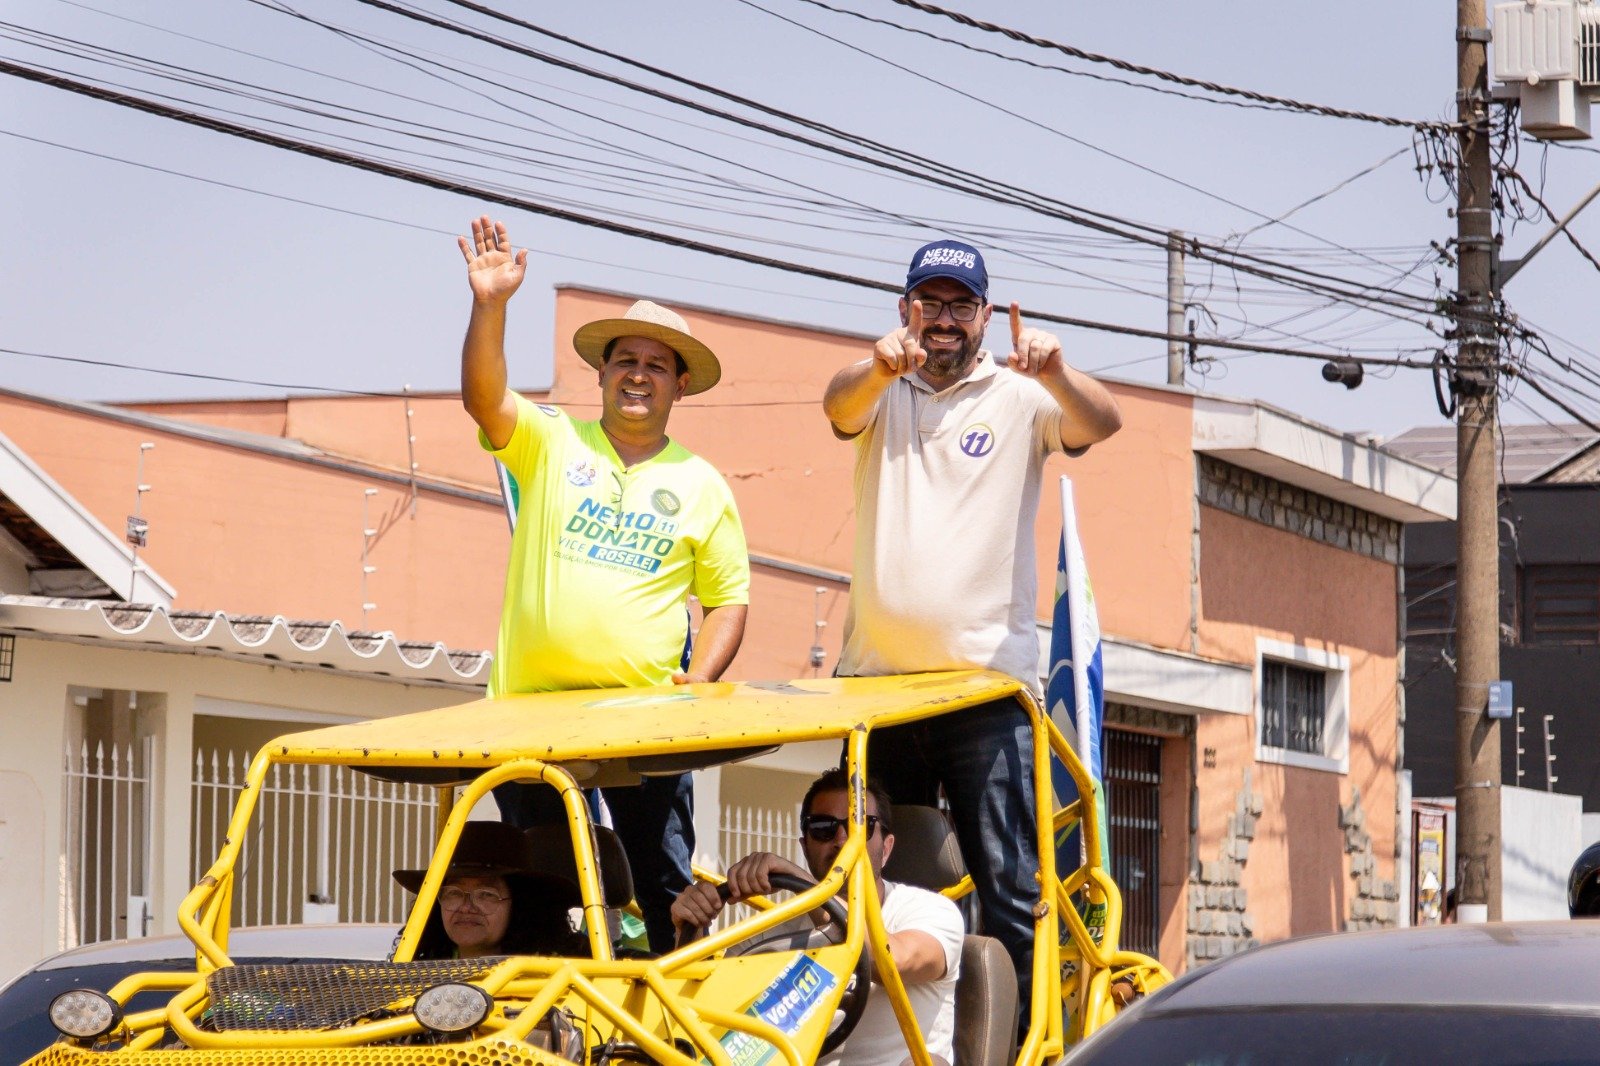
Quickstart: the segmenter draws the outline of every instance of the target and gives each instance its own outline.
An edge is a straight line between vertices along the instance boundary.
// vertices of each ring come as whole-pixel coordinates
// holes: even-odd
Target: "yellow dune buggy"
[[[517,696],[283,736],[256,754],[219,856],[181,905],[178,921],[197,949],[193,971],[134,974],[108,991],[76,990],[57,997],[50,1014],[64,1037],[30,1061],[41,1066],[187,1066],[191,1064],[384,1064],[606,1066],[613,1062],[738,1066],[815,1064],[847,1037],[868,996],[886,996],[899,1019],[910,1063],[930,1066],[930,1057],[892,960],[865,845],[866,740],[871,730],[942,715],[1015,694],[1034,719],[1033,765],[1040,806],[1037,848],[1040,870],[1029,1030],[1022,1037],[996,1020],[1015,1017],[1016,977],[995,941],[968,936],[957,987],[956,1066],[1053,1063],[1067,1045],[1110,1020],[1124,992],[1145,993],[1171,979],[1158,962],[1118,948],[1121,897],[1100,861],[1099,820],[1083,766],[1045,714],[1015,681],[992,672],[968,671],[914,676],[563,692]],[[848,835],[832,871],[818,884],[795,883],[789,898],[756,900],[730,924],[658,958],[615,949],[606,912],[619,879],[597,837],[584,788],[624,788],[649,776],[716,766],[789,744],[841,742],[851,787]],[[281,765],[353,767],[382,778],[425,783],[439,789],[438,844],[390,960],[235,964],[228,953],[229,920],[242,846],[270,770]],[[537,781],[559,792],[569,824],[561,863],[576,880],[587,950],[563,955],[415,961],[419,941],[468,813],[496,784]],[[1084,799],[1051,811],[1051,752],[1066,765]],[[1085,861],[1072,870],[1057,870],[1055,836],[1073,824],[1082,829]],[[783,930],[816,909],[829,909],[842,937],[795,937]],[[938,841],[917,841],[899,807],[896,855],[938,849]],[[958,898],[972,887],[954,868],[934,888]],[[170,994],[163,1007],[124,1011],[136,993]]]

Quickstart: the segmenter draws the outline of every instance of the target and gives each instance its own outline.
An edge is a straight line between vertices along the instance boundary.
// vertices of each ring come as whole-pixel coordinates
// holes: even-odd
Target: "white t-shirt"
[[[1038,381],[998,366],[984,350],[968,377],[937,394],[915,374],[899,378],[880,396],[867,427],[856,437],[854,576],[838,673],[843,676],[871,676],[978,667],[995,669],[1026,683],[1039,696],[1036,575],[1034,537],[1044,459],[1061,446],[1061,408]]]
[[[885,881],[881,912],[889,935],[913,929],[933,937],[945,951],[946,969],[943,978],[905,987],[929,1052],[953,1063],[955,987],[959,972],[964,926],[958,909],[949,899],[919,887]],[[832,1056],[821,1061],[820,1066],[897,1066],[910,1054],[885,990],[874,982],[863,1016],[844,1044]]]

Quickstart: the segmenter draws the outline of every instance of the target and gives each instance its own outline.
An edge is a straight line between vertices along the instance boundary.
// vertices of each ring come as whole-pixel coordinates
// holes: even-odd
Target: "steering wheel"
[[[855,1028],[864,1012],[871,989],[872,963],[870,954],[864,947],[850,976],[837,1009],[843,1015],[825,1038],[820,1049],[820,1055],[825,1056],[835,1051]],[[749,954],[768,947],[778,950],[795,950],[795,934],[787,932],[770,932],[763,937],[738,946],[740,954]],[[773,872],[768,878],[774,889],[798,893],[815,887],[815,883],[789,874]],[[848,912],[843,902],[835,896],[827,899],[820,907],[837,927],[842,930],[847,926]],[[679,942],[680,947],[701,937],[702,929],[684,930]],[[725,882],[717,887],[719,895],[726,902],[731,896],[731,890]],[[821,931],[810,936],[804,947],[823,946],[811,942]]]

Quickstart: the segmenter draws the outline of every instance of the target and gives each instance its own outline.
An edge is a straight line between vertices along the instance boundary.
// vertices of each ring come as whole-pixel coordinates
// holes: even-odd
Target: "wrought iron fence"
[[[410,898],[392,879],[393,869],[426,867],[434,844],[436,794],[431,787],[390,783],[342,766],[278,765],[270,770],[241,848],[234,886],[232,924],[247,925],[332,921],[403,923]],[[81,746],[66,753],[58,925],[62,947],[145,934],[149,923],[149,877],[154,868],[154,737],[133,744]],[[189,863],[191,884],[202,878],[219,852],[249,767],[249,751],[196,750],[191,774]],[[737,804],[721,809],[716,857],[696,856],[704,866],[723,866],[754,851],[771,851],[804,867],[796,812]]]
[[[65,752],[63,771],[63,847],[58,868],[58,944],[63,949],[81,944],[146,934],[150,922],[148,878],[153,868],[151,828],[154,818],[150,768],[153,763],[154,737],[127,743],[83,742]]]
[[[401,923],[410,898],[391,878],[393,869],[426,867],[435,838],[435,791],[430,787],[386,782],[342,766],[274,765],[265,780],[235,874],[233,922],[251,925],[301,922],[308,919],[307,903],[333,908],[308,912],[321,920]],[[216,750],[196,753],[192,789],[192,877],[198,881],[218,853],[249,764],[249,753]]]

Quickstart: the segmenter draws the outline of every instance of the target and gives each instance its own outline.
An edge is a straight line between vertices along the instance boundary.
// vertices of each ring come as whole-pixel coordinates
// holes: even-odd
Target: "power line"
[[[647,156],[595,138],[566,131],[589,145],[613,151],[621,150],[652,163],[699,175],[717,186],[741,190],[811,210],[826,210],[848,218],[870,217],[885,218],[907,225],[916,225],[915,220],[856,201],[798,181],[789,175],[777,174],[699,149],[693,149],[694,153],[727,165],[772,179],[827,199],[808,199],[775,192],[704,171],[695,170],[656,156]],[[277,13],[284,13],[325,29],[370,50],[375,50],[386,58],[417,70],[415,64],[395,57],[401,56],[455,73],[460,72],[412,52],[294,10],[282,2],[272,3],[267,0],[250,0]],[[678,148],[685,148],[681,142],[515,89],[507,86],[509,91],[642,137]],[[487,93],[445,78],[435,71],[418,70],[428,76],[438,78],[495,104],[561,129],[544,116],[513,107]],[[710,205],[719,210],[725,210],[726,193]],[[839,203],[855,209],[855,214],[837,211]],[[605,161],[584,160],[592,165],[613,166]],[[797,153],[808,159],[818,158]],[[772,221],[785,221],[768,217]]]
[[[143,366],[115,361],[47,353],[0,347],[1,354],[110,369],[117,369],[162,376],[273,389],[292,393],[312,392],[345,397],[400,398],[413,395],[404,390],[377,390],[345,389],[315,385],[295,384]],[[674,406],[687,408],[700,407],[745,408],[820,405],[820,398],[807,400],[773,401],[740,401],[728,403],[680,402]],[[563,407],[580,409],[601,407],[596,403],[562,403]]]
[[[1225,99],[1167,88],[1120,77],[1039,62],[1028,58],[990,49],[884,18],[842,8],[817,0],[801,0],[814,7],[944,43],[969,51],[1040,70],[1130,87],[1163,95],[1221,106],[1272,111],[1284,111],[1288,109],[1279,105],[1236,99]]]
[[[633,237],[762,266],[772,266],[828,280],[899,293],[900,287],[817,267],[787,264],[781,261],[593,217],[377,160],[282,136],[221,119],[184,110],[141,97],[110,90],[0,59],[1,73],[268,146],[445,191],[473,197],[557,219]]]
[[[718,198],[707,205],[702,205],[674,200],[657,199],[658,201],[688,208],[703,210],[714,209],[723,214],[729,213],[727,205],[730,195],[724,191],[729,188],[746,190],[764,195],[769,201],[775,199],[800,205],[812,210],[836,211],[835,205],[824,200],[816,199],[806,199],[773,193],[768,190],[759,190],[755,187],[741,182],[732,182],[727,179],[701,171],[687,170],[680,165],[669,163],[665,160],[655,157],[642,156],[636,152],[628,152],[638,158],[643,158],[660,166],[671,166],[679,170],[686,170],[687,173],[698,174],[710,180],[707,184],[714,183],[719,190]],[[354,85],[386,95],[440,109],[462,116],[468,116],[469,113],[435,103],[431,101],[423,100],[386,90],[378,89],[342,78],[337,78],[291,64],[283,64],[269,58],[246,52],[240,54],[250,55],[255,58],[259,58],[308,73],[315,74],[349,85]],[[654,180],[658,176],[653,172],[639,171],[632,168],[621,167],[606,161],[600,161],[582,160],[582,162],[617,170],[631,176],[628,180],[638,183],[668,187],[665,182]],[[411,55],[400,49],[393,49],[360,35],[305,16],[296,16],[300,18],[339,34],[363,46],[370,44],[374,47],[397,52],[404,55]],[[728,164],[750,170],[763,175],[807,190],[821,196],[829,195],[825,191],[807,186],[780,175],[776,175],[729,160],[721,159],[704,152],[698,153]],[[913,225],[914,221],[888,212],[878,211],[866,205],[847,200],[842,202],[857,208],[857,212],[844,212],[845,217],[882,216],[897,220],[908,225]],[[597,121],[613,125],[620,129],[676,146],[675,142],[603,118],[597,115],[591,115],[581,111],[574,112]],[[98,52],[111,54],[131,61],[135,58],[126,53],[91,45],[84,45],[79,42],[70,42],[63,38],[48,34],[38,34],[64,43],[68,43]],[[561,128],[542,116],[515,108],[510,108],[517,113],[527,115],[557,129]],[[293,99],[304,100],[309,98],[296,94],[288,94],[282,93],[278,90],[267,89],[259,86],[251,86],[263,92],[289,96]],[[797,225],[801,223],[778,218],[768,215],[751,215],[754,217],[769,221],[792,225]],[[176,68],[158,61],[144,61],[140,56],[140,62],[150,62],[169,69],[181,70],[187,75],[198,73],[189,68]],[[468,91],[473,91],[482,98],[502,106],[509,106],[491,96],[468,88]],[[218,91],[234,95],[240,95],[237,90],[224,86],[207,86]],[[188,77],[175,79],[191,85],[201,85],[204,84]],[[317,112],[327,117],[340,121],[351,121],[339,115],[330,115],[326,112]],[[576,157],[565,156],[558,153],[544,153],[555,159],[575,159]],[[249,83],[240,82],[235,79],[223,78],[219,80],[236,85],[245,85]],[[512,128],[529,133],[537,132],[526,127],[510,124]],[[583,141],[590,144],[599,145],[603,143],[593,138],[583,137]],[[559,164],[551,163],[545,165],[562,172],[567,172]],[[557,107],[563,106],[536,96],[532,98]],[[490,155],[499,155],[505,158],[521,158],[502,153],[491,151]],[[595,187],[592,179],[580,186],[589,189]],[[385,116],[389,121],[397,123],[406,122],[406,120]],[[180,34],[180,36],[203,43],[215,43],[202,41],[198,38]],[[420,128],[434,130],[440,132],[446,132],[435,126],[424,126]],[[616,143],[605,145],[614,151],[619,149]],[[816,223],[807,220],[806,225],[810,228],[816,228]],[[430,71],[418,71],[433,77],[440,77]],[[357,111],[356,114],[371,115],[375,113],[367,111]],[[372,124],[357,120],[357,124],[367,126]],[[151,27],[145,23],[138,23],[134,20],[136,24],[159,29],[159,27]],[[854,227],[851,232],[860,233],[859,227]],[[263,4],[276,12],[279,8]],[[430,62],[432,61],[419,58],[419,62]],[[519,90],[513,89],[511,91],[526,95]],[[51,51],[60,51],[60,49],[51,47]],[[522,160],[533,164],[534,160]],[[26,30],[31,33],[38,33],[38,31]],[[394,58],[385,53],[385,58]],[[250,98],[261,100],[260,96]],[[292,105],[303,111],[298,105]],[[570,108],[562,108],[566,110],[575,110]],[[87,10],[98,10],[91,7]],[[227,49],[231,51],[239,51],[235,49]],[[495,141],[496,146],[501,142]],[[260,4],[261,0],[254,0]],[[9,25],[1,22],[0,25]],[[102,14],[106,12],[97,12]],[[407,123],[412,125],[416,123]]]
[[[585,215],[514,196],[285,137],[69,79],[0,59],[0,73],[6,74],[269,146],[432,188],[468,196],[581,225],[760,266],[899,295],[903,286],[807,265],[793,263]],[[1411,360],[1362,357],[1344,353],[1314,352],[1169,333],[1029,310],[1022,312],[1030,318],[1074,327],[1158,340],[1174,340],[1244,352],[1324,360],[1349,359],[1368,365],[1387,365],[1426,368],[1432,364]]]
[[[280,201],[446,237],[456,237],[455,231],[337,206],[155,165],[31,136],[0,127],[0,134],[42,145],[201,183]],[[735,289],[759,294],[820,302],[866,309],[877,306],[857,302],[772,289],[686,275],[681,271],[655,270],[629,263],[597,259],[541,248],[541,257],[629,271],[635,273],[678,280],[691,280],[699,284]]]
[[[1323,116],[1362,121],[1432,133],[1448,133],[1455,129],[1450,124],[1409,120],[1303,102],[1189,77],[1095,53],[1035,36],[917,0],[891,0],[897,4],[925,13],[944,17],[963,25],[991,33],[997,33],[1017,42],[1055,51],[1085,61],[1109,65],[1121,70],[1219,94],[1237,97],[1290,110]]]
[[[1238,240],[1242,242],[1244,238],[1273,225],[1281,224],[1292,215],[1332,195],[1411,150],[1409,146],[1400,149],[1361,170],[1330,188],[1291,208],[1287,211],[1237,235],[1230,235],[1229,240]]]
[[[1502,368],[1502,373],[1525,382],[1536,392],[1568,415],[1588,428],[1600,434],[1600,423],[1582,414],[1547,388],[1540,384],[1539,380],[1524,367],[1510,365]]]
[[[0,128],[0,134],[42,145],[185,179],[290,203],[444,236],[455,236],[454,232],[443,228],[422,225],[224,181],[47,140]],[[617,263],[552,251],[542,251],[541,255],[581,263],[625,269],[642,274],[680,279],[685,276],[681,272],[658,271],[630,264]],[[701,278],[701,283],[770,295],[786,295],[770,289]],[[1306,336],[1276,329],[1271,324],[1249,328],[1269,330],[1283,336],[1309,343],[1317,343]],[[820,302],[862,307],[867,305],[822,297],[800,297]]]
[[[731,121],[929,183],[1025,209],[1142,244],[1166,249],[1167,229],[1100,212],[982,176],[945,162],[930,161],[930,166],[919,171],[898,163],[907,153],[875,141],[676,74],[633,57],[612,52],[468,0],[450,0],[446,2],[735,103],[883,155],[886,159],[877,159],[720,110],[613,75],[606,74],[473,29],[379,0],[356,0],[360,3],[536,59]],[[1210,247],[1195,239],[1188,246],[1191,253],[1270,280],[1348,299],[1430,314],[1436,311],[1432,300],[1274,262],[1244,252]],[[953,181],[947,174],[958,175],[977,187]],[[1342,291],[1339,286],[1353,286],[1357,292]],[[1284,275],[1281,270],[1304,276],[1299,278]]]
[[[314,385],[297,385],[189,371],[178,371],[100,359],[36,352],[0,346],[0,353],[23,357],[110,369],[118,369],[164,376],[275,389],[314,392],[345,396],[392,397],[403,393],[353,389],[343,389]]]
[[[771,10],[752,0],[738,0],[738,2],[798,28],[808,31],[834,43],[963,97],[994,109],[1012,118],[1163,180],[1263,219],[1269,224],[1283,219],[1271,219],[1264,213],[1183,180],[1173,175],[1130,159],[994,102],[957,88],[951,84],[918,71]],[[818,3],[832,12],[842,10]]]
[[[1502,168],[1502,174],[1516,182],[1523,190],[1539,207],[1552,222],[1556,222],[1558,217],[1520,173],[1514,168]],[[1562,233],[1572,245],[1596,270],[1600,270],[1600,261],[1581,244],[1569,226],[1563,229]]]
[[[1339,299],[1343,299],[1355,301],[1394,307],[1415,311],[1421,310],[1432,311],[1431,305],[1427,307],[1415,306],[1379,295],[1375,292],[1376,286],[1368,286],[1327,275],[1320,275],[1316,272],[1303,270],[1292,266],[1280,267],[1279,269],[1325,278],[1338,285],[1351,285],[1362,291],[1353,293],[1328,285],[1323,285],[1313,282],[1308,283],[1298,278],[1285,276],[1276,270],[1267,270],[1240,262],[1241,259],[1255,259],[1259,257],[1246,256],[1242,253],[1230,252],[1227,256],[1227,261],[1233,268],[1258,275],[1290,286],[1303,288]],[[714,109],[710,109],[668,94],[663,94],[624,80],[614,79],[586,68],[554,59],[536,51],[523,48],[488,35],[479,34],[454,24],[423,17],[388,4],[381,3],[376,0],[361,0],[370,6],[374,6],[397,13],[420,19],[430,25],[451,30],[453,32],[463,33],[499,46],[508,48],[519,53],[543,60],[554,62],[560,66],[593,76],[615,81],[619,84],[658,96],[667,100],[696,108],[718,116],[731,119],[780,136],[793,137],[791,135],[759,123],[755,123]],[[1024,206],[1083,225],[1088,225],[1123,239],[1129,239],[1148,244],[1156,243],[1136,233],[1130,233],[1120,230],[1115,227],[1098,223],[1067,213],[1056,211],[1025,200],[1019,202],[1015,197],[1008,195],[1005,201],[1014,205]],[[891,166],[890,169],[924,181],[929,176],[906,168]],[[841,151],[836,146],[824,144],[801,137],[802,142],[827,151]],[[845,153],[850,157],[875,166],[885,166],[884,161],[876,160],[853,153]],[[973,189],[955,183],[935,181],[949,187],[973,195]],[[892,149],[856,138],[864,143],[873,144],[875,150],[891,153]],[[506,16],[500,16],[519,25],[528,26],[536,30],[540,29],[518,20],[511,20]],[[1205,254],[1197,241],[1192,244],[1197,253]],[[980,192],[976,195],[983,195],[993,199],[993,192]],[[486,10],[477,5],[463,5],[479,10]],[[615,54],[599,50],[602,55],[613,56]],[[574,42],[580,47],[591,48],[579,42]],[[1164,248],[1165,235],[1163,231],[1161,244]],[[1023,195],[1030,197],[1035,195],[1024,191]],[[572,39],[555,35],[563,40],[571,41]],[[1387,290],[1377,290],[1381,292],[1393,292],[1392,288]],[[263,4],[273,10],[282,9]],[[663,76],[677,77],[662,72]],[[797,121],[808,121],[789,116]],[[1407,299],[1421,300],[1420,298],[1408,297]],[[988,179],[976,179],[983,183]],[[699,87],[697,82],[688,82]],[[840,133],[839,136],[852,136]],[[1115,216],[1102,216],[1110,219]],[[463,0],[454,0],[461,4]],[[761,107],[751,102],[752,106]],[[721,94],[730,97],[732,94]],[[625,60],[627,57],[617,57]],[[744,98],[732,97],[739,100]],[[1279,267],[1278,263],[1272,266]],[[1141,224],[1131,223],[1136,226]],[[1380,309],[1374,306],[1374,310]]]
[[[415,19],[433,27],[445,29],[488,43],[580,73],[616,84],[634,91],[645,93],[673,103],[694,108],[704,113],[732,121],[829,152],[865,163],[879,170],[888,169],[892,172],[919,182],[927,182],[927,176],[905,167],[887,166],[883,161],[849,152],[842,152],[837,147],[794,135],[760,123],[755,123],[716,109],[708,108],[669,94],[664,94],[633,82],[607,75],[589,68],[567,62],[470,29],[459,24],[432,18],[416,12],[386,4],[360,0],[383,10]],[[249,0],[260,6],[322,27],[354,41],[364,41],[376,45],[373,39],[322,21],[294,10],[280,0]],[[834,199],[847,204],[873,217],[884,218],[909,226],[919,226],[919,220],[834,195]],[[820,196],[833,195],[824,191],[766,171],[729,160],[699,152],[719,161],[803,188]],[[1021,259],[1030,259],[1041,265],[1094,280],[1103,280],[1075,268],[1055,263],[1047,263],[1016,249],[1004,249]],[[934,182],[968,195],[975,195],[998,202],[1008,202],[996,199],[992,193],[986,190],[976,190],[947,182]],[[715,209],[725,214],[726,210],[721,201],[701,208],[705,210]],[[626,127],[621,127],[635,133],[668,143],[665,139]],[[1123,285],[1129,291],[1140,295],[1155,296],[1154,292],[1137,290]],[[880,150],[895,156],[892,150],[882,146],[875,146]],[[757,216],[773,222],[786,221],[766,216]],[[827,208],[828,204],[812,201],[813,206]],[[667,76],[666,72],[647,67],[654,72]],[[539,29],[528,24],[510,20],[517,24]],[[379,47],[409,55],[402,50]],[[794,121],[804,121],[794,116],[787,116]],[[787,115],[787,113],[773,111],[774,114]],[[739,188],[752,188],[738,183]],[[686,82],[698,87],[700,83]],[[609,57],[613,53],[600,52]],[[595,116],[597,121],[608,121]],[[813,224],[805,223],[810,228],[815,228]],[[676,206],[693,206],[680,203]],[[572,40],[568,38],[559,38],[565,41]],[[747,101],[752,106],[760,106]]]

